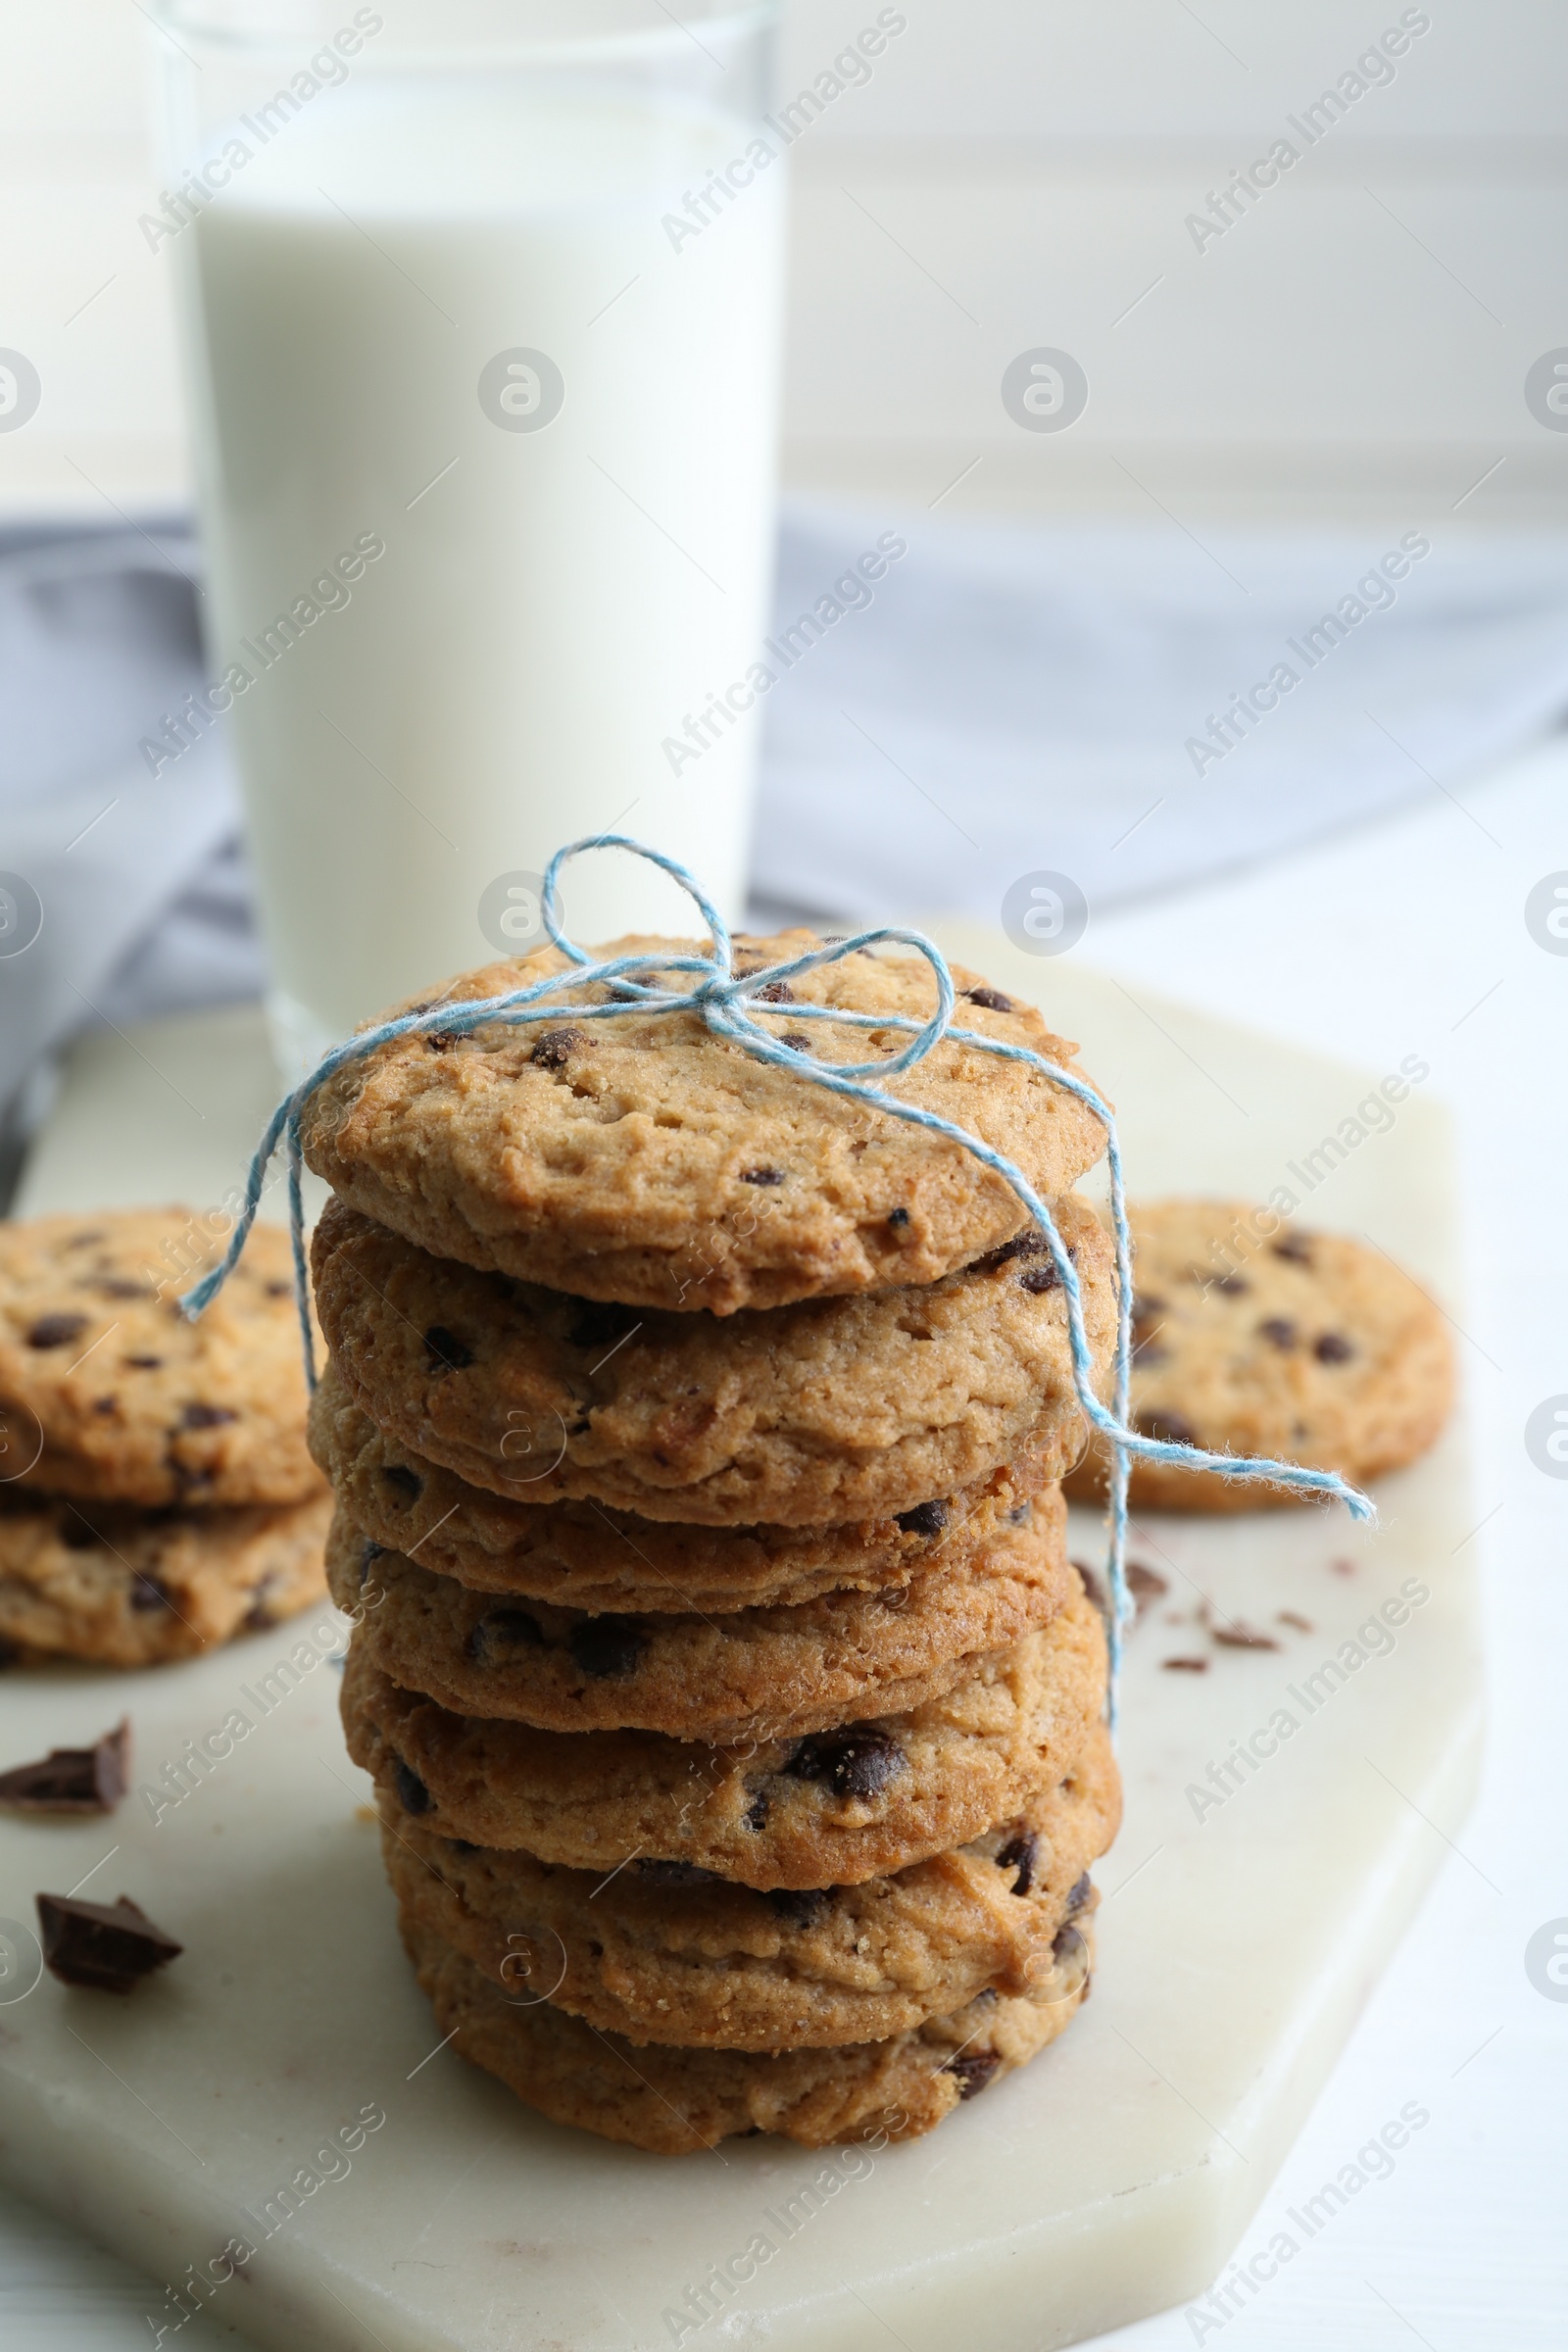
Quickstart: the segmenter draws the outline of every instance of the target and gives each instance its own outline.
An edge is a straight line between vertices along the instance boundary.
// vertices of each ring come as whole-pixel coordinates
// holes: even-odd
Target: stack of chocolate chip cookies
[[[270,1625],[324,1596],[323,1550],[331,1504],[304,1442],[305,1390],[291,1253],[285,1234],[260,1226],[231,1281],[199,1323],[185,1318],[177,1299],[217,1254],[209,1221],[183,1209],[103,1211],[0,1225],[0,1653],[17,1662],[68,1657],[127,1669],[196,1654],[237,1633]]]
[[[911,2136],[1037,2052],[1066,2025],[1089,1986],[1092,1864],[1116,1832],[1120,1790],[1105,1733],[1102,1625],[1066,1559],[1060,1480],[1084,1445],[1054,1262],[1008,1187],[956,1145],[752,1056],[687,1012],[658,1012],[566,977],[563,1003],[624,1004],[612,1017],[412,1033],[345,1064],[307,1108],[305,1155],[335,1192],[313,1243],[318,1312],[332,1355],[312,1407],[311,1444],[338,1497],[327,1561],[334,1597],[359,1618],[343,1689],[350,1751],[375,1776],[404,1938],[444,2033],[543,2113],[653,2150],[683,2151],[759,2129],[813,2145],[877,2130]],[[1070,1188],[1103,1147],[1099,1122],[1038,1070],[946,1041],[896,1086],[1011,1155],[1048,1199],[1075,1259],[1096,1359],[1107,1368],[1115,1335],[1111,1245]],[[872,1016],[928,1015],[936,993],[924,961],[858,952],[795,983],[800,999]],[[760,983],[757,1016],[788,1045],[831,1063],[896,1055],[906,1032],[802,1020],[789,985]],[[1073,1065],[1038,1017],[960,970],[964,1025]],[[439,1004],[493,997],[569,968],[555,950],[454,982]],[[760,972],[818,944],[800,932],[740,945],[736,968]],[[686,944],[637,939],[645,987],[683,988],[660,963]]]

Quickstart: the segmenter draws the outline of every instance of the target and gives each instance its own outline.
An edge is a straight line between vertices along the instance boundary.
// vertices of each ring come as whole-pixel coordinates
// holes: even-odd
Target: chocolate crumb
[[[46,1350],[71,1344],[86,1329],[88,1318],[80,1313],[57,1312],[44,1315],[36,1319],[26,1334],[26,1344],[33,1350]]]
[[[895,1523],[903,1532],[921,1537],[932,1537],[942,1532],[947,1526],[950,1514],[948,1502],[940,1499],[932,1499],[912,1507],[908,1510],[896,1515]]]
[[[125,1793],[128,1778],[129,1722],[127,1717],[88,1748],[54,1748],[42,1759],[11,1768],[0,1776],[0,1804],[21,1811],[77,1814],[106,1814],[112,1812]]]
[[[1200,1673],[1206,1673],[1210,1663],[1206,1657],[1174,1656],[1161,1661],[1162,1668],[1166,1670]]]
[[[568,1640],[569,1652],[579,1669],[591,1679],[624,1678],[636,1672],[647,1639],[634,1624],[623,1618],[605,1616],[585,1620],[572,1627]]]
[[[1330,1562],[1332,1572],[1344,1577],[1349,1577],[1355,1574],[1355,1563],[1340,1556]]]
[[[1290,1610],[1282,1610],[1277,1613],[1278,1621],[1286,1624],[1303,1633],[1309,1633],[1314,1630],[1312,1622],[1299,1613]]]
[[[1022,1833],[1008,1840],[995,1856],[997,1866],[1002,1870],[1013,1869],[1015,1873],[1011,1892],[1021,1896],[1029,1892],[1033,1884],[1039,1838],[1033,1833]]]
[[[1001,992],[987,986],[979,986],[961,992],[969,1001],[985,1008],[1000,1012],[1010,1012],[1013,1008],[1012,1001]]]
[[[997,2052],[975,2051],[961,2051],[949,2060],[943,2070],[957,2077],[960,2101],[966,2101],[978,2095],[988,2086],[1002,2063]]]
[[[1330,1332],[1320,1336],[1313,1344],[1313,1353],[1317,1360],[1325,1364],[1338,1364],[1349,1361],[1356,1351],[1352,1343],[1341,1334]]]
[[[47,1966],[62,1983],[81,1987],[128,1994],[142,1978],[178,1955],[184,1947],[149,1920],[137,1904],[123,1895],[112,1906],[40,1892],[36,1897],[43,1955]]]
[[[559,1071],[566,1065],[572,1052],[587,1042],[583,1032],[570,1026],[544,1029],[536,1039],[530,1057],[531,1062],[546,1070]]]
[[[1275,1637],[1251,1627],[1239,1619],[1213,1628],[1213,1639],[1223,1646],[1248,1649],[1280,1650],[1281,1644]]]
[[[1128,1587],[1137,1603],[1137,1616],[1141,1619],[1148,1609],[1168,1592],[1168,1581],[1144,1563],[1128,1560],[1125,1566],[1125,1574]]]

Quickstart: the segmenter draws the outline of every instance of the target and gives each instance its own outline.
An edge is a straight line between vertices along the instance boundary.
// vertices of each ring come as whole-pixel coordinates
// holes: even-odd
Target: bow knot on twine
[[[1342,1500],[1358,1521],[1376,1516],[1370,1498],[1334,1473],[1257,1456],[1217,1454],[1145,1435],[1129,1424],[1132,1273],[1120,1152],[1113,1114],[1092,1086],[1034,1051],[954,1025],[956,997],[947,960],[936,944],[917,931],[882,926],[825,944],[790,960],[736,973],[730,931],[684,864],[629,837],[604,834],[567,845],[553,856],[544,879],[542,921],[569,968],[494,998],[426,1007],[368,1027],[332,1049],[274,1111],[249,1167],[244,1206],[221,1263],[181,1298],[187,1315],[199,1316],[240,1257],[263,1197],[268,1168],[280,1143],[285,1147],[297,1294],[309,1383],[316,1379],[304,1238],[300,1123],[311,1095],[341,1067],[403,1036],[434,1031],[462,1037],[484,1025],[614,1018],[633,1006],[662,1013],[696,1011],[710,1031],[804,1079],[950,1140],[1004,1179],[1041,1233],[1064,1297],[1075,1389],[1080,1408],[1110,1450],[1109,1541],[1107,1549],[1110,1719],[1114,1727],[1123,1632],[1133,1610],[1124,1568],[1130,1456],[1136,1455],[1240,1481],[1262,1481]],[[887,1084],[948,1039],[976,1051],[1028,1064],[1084,1104],[1104,1127],[1117,1278],[1117,1334],[1111,1405],[1097,1396],[1079,1278],[1046,1202],[1011,1159],[956,1123],[889,1093]],[[658,957],[661,973],[692,976],[684,992],[647,984],[648,952],[596,960],[562,930],[558,890],[560,870],[569,858],[600,848],[623,849],[661,867],[691,897],[710,933],[710,954]],[[862,1013],[778,996],[778,986],[883,943],[911,948],[929,964],[937,986],[937,1008],[927,1021],[884,1012]],[[788,1002],[792,1021],[825,1020],[835,1027],[908,1031],[910,1041],[897,1055],[860,1062],[824,1062],[760,1025],[753,1008]],[[608,985],[608,999],[593,1004],[560,1001],[572,983]]]

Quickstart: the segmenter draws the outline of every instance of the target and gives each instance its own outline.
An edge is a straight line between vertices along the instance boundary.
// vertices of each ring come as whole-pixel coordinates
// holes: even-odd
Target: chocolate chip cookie
[[[906,1712],[848,1724],[806,1738],[706,1744],[637,1730],[562,1735],[496,1718],[466,1719],[391,1682],[357,1639],[344,1676],[343,1716],[351,1756],[397,1792],[405,1810],[439,1833],[488,1846],[522,1847],[542,1860],[608,1874],[632,1855],[692,1864],[751,1886],[812,1888],[858,1883],[961,1844],[1020,1811],[1035,1790],[1058,1783],[1084,1749],[1105,1695],[1105,1651],[1102,1619],[1074,1579],[1074,1595],[1046,1628],[982,1660],[954,1688]]]
[[[551,1601],[589,1612],[686,1611],[716,1615],[753,1607],[797,1605],[832,1591],[896,1592],[933,1563],[961,1578],[971,1556],[1046,1488],[1039,1465],[1023,1458],[902,1514],[833,1526],[717,1528],[644,1519],[582,1500],[536,1505],[477,1489],[385,1434],[354,1403],[329,1358],[311,1403],[311,1448],[349,1517],[370,1540],[416,1556],[424,1567],[481,1592]]]
[[[461,2055],[497,2077],[522,2100],[551,2119],[662,2154],[708,2150],[727,2135],[762,2130],[812,2147],[852,2139],[873,2147],[927,2132],[956,2107],[1027,2063],[1065,2028],[1089,1991],[1094,1958],[1090,1926],[1065,1928],[1055,1969],[1032,1995],[1007,1998],[984,1993],[966,2007],[891,2038],[828,2049],[801,2048],[774,2053],[669,2047],[608,2035],[547,2001],[521,2005],[429,1928],[405,1918],[403,1939],[439,2025]]]
[[[582,1495],[642,1516],[710,1524],[814,1524],[903,1513],[1029,1451],[1049,1479],[1077,1459],[1084,1428],[1072,1385],[1064,1298],[1042,1238],[1032,1230],[934,1285],[713,1317],[607,1306],[438,1259],[334,1200],[317,1227],[313,1251],[318,1309],[342,1379],[354,1400],[392,1437],[475,1485],[536,1502]],[[1109,1241],[1089,1207],[1070,1196],[1054,1205],[1059,1234],[1076,1255],[1089,1339],[1102,1377],[1114,1343],[1113,1264]]]
[[[385,1864],[403,1915],[465,1953],[504,1994],[544,1996],[599,2029],[640,2042],[763,2050],[881,2040],[964,2006],[986,1990],[1009,1998],[1031,1993],[1054,1973],[1061,1929],[1086,1911],[1091,1864],[1109,1846],[1119,1820],[1120,1788],[1107,1732],[1097,1725],[1084,1754],[1058,1787],[1039,1792],[1019,1814],[960,1848],[850,1887],[756,1892],[683,1864],[637,1859],[611,1879],[441,1838],[406,1811],[390,1787],[382,1791]]]
[[[119,1668],[135,1668],[197,1654],[234,1635],[271,1625],[326,1596],[322,1555],[331,1502],[325,1494],[296,1505],[149,1511],[24,1494],[0,1489],[0,1644],[29,1662],[66,1656]]]
[[[1060,1489],[1051,1489],[970,1555],[962,1574],[939,1560],[887,1592],[831,1593],[794,1606],[736,1611],[715,1618],[694,1613],[586,1614],[536,1600],[525,1607],[463,1586],[364,1536],[339,1508],[327,1548],[329,1590],[344,1610],[365,1606],[361,1642],[389,1678],[462,1715],[501,1718],[566,1733],[635,1728],[710,1742],[801,1736],[852,1720],[908,1710],[965,1678],[979,1658],[1051,1622],[1071,1590]]]
[[[204,1220],[184,1209],[99,1211],[0,1225],[0,1465],[7,1480],[54,1494],[153,1506],[288,1503],[320,1494],[322,1484],[306,1448],[304,1377],[289,1242],[278,1228],[257,1226],[237,1269],[198,1322],[187,1321],[176,1299],[220,1254]]]
[[[722,1314],[810,1298],[932,1282],[1016,1234],[1027,1220],[1009,1187],[956,1144],[816,1085],[713,1034],[697,1014],[637,1010],[582,1022],[565,1009],[548,1023],[413,1034],[344,1065],[312,1099],[302,1127],[306,1158],[344,1200],[431,1252],[588,1298]],[[1014,1159],[1044,1199],[1064,1193],[1104,1149],[1100,1121],[1042,1072],[948,1040],[888,1086],[899,1099],[956,1121]],[[923,959],[862,953],[770,988],[755,1009],[762,1026],[820,1060],[848,1063],[895,1056],[909,1040],[896,1029],[839,1027],[790,1011],[797,1001],[924,1020],[936,1009],[936,982]],[[1074,1046],[1051,1033],[1038,1013],[956,966],[959,1027],[1029,1049],[1073,1071]],[[608,987],[583,988],[556,949],[494,964],[447,984],[435,1002],[460,1004],[504,994],[564,971],[563,1004],[611,1001]],[[677,994],[690,983],[661,968],[659,957],[699,952],[694,943],[642,937],[616,941],[605,956],[649,949],[648,980]],[[817,947],[812,933],[737,943],[737,968],[756,971]]]
[[[1147,1435],[1214,1451],[1270,1456],[1337,1472],[1356,1484],[1412,1461],[1435,1442],[1452,1405],[1452,1351],[1441,1309],[1379,1250],[1342,1235],[1304,1230],[1265,1210],[1217,1201],[1171,1200],[1132,1207],[1129,1214],[1136,1254],[1132,1404],[1135,1425]],[[1139,1505],[1189,1511],[1238,1511],[1309,1498],[1283,1488],[1134,1458],[1130,1493]],[[1103,1464],[1097,1448],[1069,1480],[1069,1493],[1088,1498],[1103,1492]]]

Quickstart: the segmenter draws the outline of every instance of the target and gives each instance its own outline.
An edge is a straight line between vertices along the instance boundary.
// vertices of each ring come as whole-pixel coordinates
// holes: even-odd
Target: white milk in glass
[[[198,436],[214,590],[210,653],[216,680],[225,673],[276,989],[273,1010],[295,1058],[395,998],[495,955],[502,936],[527,944],[525,912],[486,939],[476,909],[499,875],[538,873],[563,840],[611,829],[635,833],[692,864],[728,917],[740,913],[759,712],[744,682],[765,633],[772,548],[784,162],[775,161],[693,234],[685,200],[746,150],[745,125],[679,97],[608,94],[561,76],[386,78],[322,97],[253,157],[192,225],[207,376],[198,366]],[[671,886],[624,857],[603,853],[571,870],[564,908],[577,938],[594,941],[630,927],[695,927]]]

